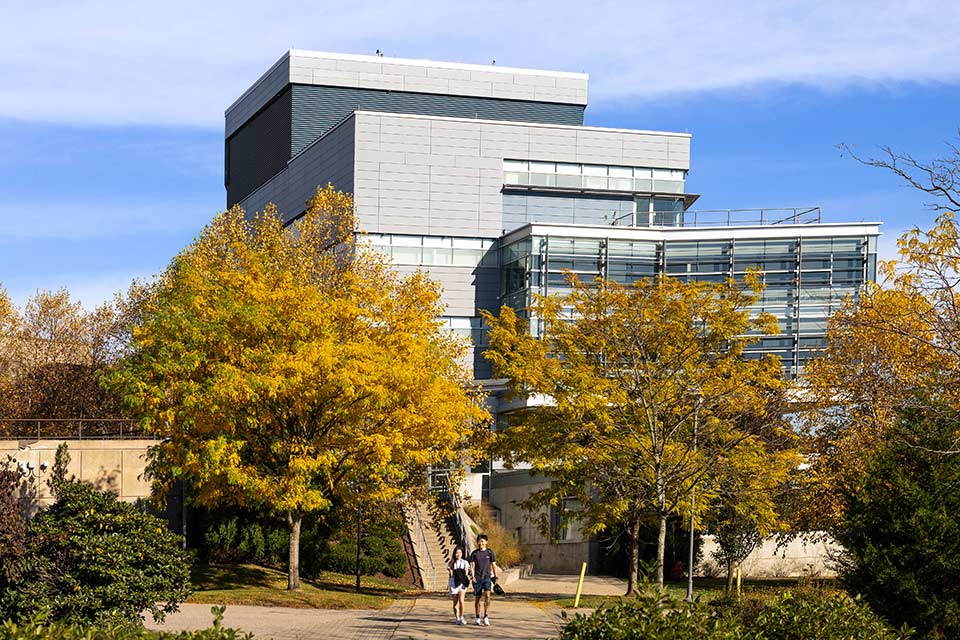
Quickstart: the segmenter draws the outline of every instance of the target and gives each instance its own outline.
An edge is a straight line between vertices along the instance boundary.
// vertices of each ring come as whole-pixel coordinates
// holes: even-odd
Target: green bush
[[[918,629],[921,635],[933,638],[960,638],[960,491],[960,455],[939,453],[956,450],[956,433],[960,419],[955,412],[942,407],[932,406],[904,412],[887,446],[871,461],[863,485],[846,495],[844,520],[834,534],[846,551],[841,575],[852,593],[859,593],[871,606],[894,624],[908,624]]]
[[[905,629],[897,633],[888,626],[862,601],[850,598],[843,594],[810,591],[795,594],[787,593],[761,610],[753,626],[757,638],[773,640],[894,640],[907,637],[911,634]]]
[[[252,640],[254,635],[221,626],[224,607],[215,607],[211,610],[214,615],[214,624],[211,628],[194,631],[168,632],[155,632],[145,630],[141,627],[123,624],[94,627],[83,625],[56,623],[32,622],[18,623],[10,620],[0,624],[0,640]]]
[[[126,622],[139,623],[141,612],[149,610],[158,621],[189,595],[189,555],[180,548],[180,539],[169,531],[162,520],[141,512],[133,505],[120,501],[114,493],[98,491],[82,483],[70,481],[57,484],[57,501],[52,506],[37,513],[27,526],[27,549],[17,579],[0,593],[0,609],[6,618],[22,619],[40,616],[45,619],[79,623]]]
[[[622,601],[608,608],[601,608],[589,616],[578,615],[563,627],[560,636],[561,640],[734,640],[752,638],[736,620],[712,614],[706,607],[688,603],[662,593],[648,592],[636,597]]]
[[[218,563],[252,563],[285,570],[288,556],[288,529],[278,520],[267,518],[245,511],[234,510],[224,513],[207,512],[204,519],[204,540],[203,555],[207,560]],[[306,578],[317,578],[324,570],[352,574],[356,571],[356,545],[355,512],[338,504],[321,518],[312,518],[305,521],[301,534],[301,575]],[[361,570],[364,575],[384,574],[391,577],[401,577],[406,574],[408,562],[400,540],[406,526],[401,516],[391,509],[364,511],[363,534],[361,545]]]
[[[730,597],[708,606],[700,603],[692,604],[655,591],[649,591],[597,611],[589,616],[578,615],[561,630],[560,640],[645,640],[650,639],[691,640],[896,640],[909,637],[913,633],[906,629],[896,632],[889,627],[862,602],[834,592],[811,590],[787,594],[765,606],[754,600],[738,601]]]

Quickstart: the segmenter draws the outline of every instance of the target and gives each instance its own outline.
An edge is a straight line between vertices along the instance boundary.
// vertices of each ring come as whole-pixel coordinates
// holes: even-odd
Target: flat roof
[[[501,236],[503,241],[510,242],[529,236],[545,235],[590,238],[610,238],[626,240],[695,240],[762,239],[880,235],[879,228],[882,222],[841,222],[806,224],[781,224],[701,227],[650,227],[607,225],[589,225],[530,222]]]
[[[228,136],[289,84],[297,84],[478,97],[580,105],[586,106],[589,76],[583,73],[476,64],[445,62],[421,59],[324,52],[289,49],[224,111]]]

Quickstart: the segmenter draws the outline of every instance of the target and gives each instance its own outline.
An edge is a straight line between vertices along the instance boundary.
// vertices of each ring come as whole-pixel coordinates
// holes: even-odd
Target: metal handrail
[[[758,225],[768,226],[786,224],[818,224],[822,222],[822,213],[820,207],[782,207],[778,208],[721,209],[711,210],[689,210],[682,213],[682,222],[680,226],[719,226]],[[743,214],[750,214],[744,219],[738,220]],[[707,216],[708,220],[703,220],[703,216]]]
[[[430,570],[434,571],[436,567],[429,549],[424,532],[424,525],[419,513],[419,509],[414,506],[413,510],[417,523],[417,529],[419,533],[420,540],[422,543],[422,549],[426,552],[426,557]],[[424,588],[426,588],[426,582],[423,576],[423,571],[425,567],[418,567],[421,572],[421,579],[424,583]],[[419,565],[420,559],[418,554],[413,554]]]
[[[693,210],[670,212],[654,212],[665,214],[675,213],[677,224],[652,225],[656,227],[687,227],[710,226],[742,226],[759,225],[763,226],[817,224],[822,223],[822,212],[820,207],[783,207],[775,208]],[[646,212],[615,214],[610,222],[612,226],[648,227],[648,224],[639,224],[639,220],[636,216],[649,216]]]
[[[447,500],[453,512],[453,516],[456,530],[455,532],[458,537],[457,543],[463,550],[465,555],[467,553],[468,541],[468,536],[465,524],[462,517],[462,508],[456,493],[453,489],[450,480],[450,476],[448,472],[444,473],[442,472],[435,475],[441,482],[443,491],[438,494],[438,498]]]

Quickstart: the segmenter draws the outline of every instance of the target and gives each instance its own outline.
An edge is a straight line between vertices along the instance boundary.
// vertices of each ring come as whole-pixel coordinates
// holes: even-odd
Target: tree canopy
[[[116,361],[122,341],[117,333],[124,308],[108,302],[88,312],[63,289],[56,291],[38,291],[28,299],[22,310],[13,305],[4,291],[0,287],[0,417],[8,422],[0,423],[0,433],[14,434],[27,421],[120,418],[120,405],[117,397],[103,389],[99,383],[104,368]],[[47,425],[46,435],[59,435],[56,430]]]
[[[488,314],[490,350],[486,354],[498,376],[510,378],[514,393],[534,401],[509,416],[507,428],[497,434],[496,447],[508,462],[526,462],[557,481],[550,488],[534,495],[528,506],[558,505],[564,496],[578,496],[583,509],[577,515],[591,534],[625,522],[632,538],[628,590],[634,590],[638,559],[638,538],[641,521],[658,522],[658,581],[663,585],[663,557],[668,516],[689,512],[691,491],[697,485],[699,514],[716,494],[716,484],[703,481],[714,468],[737,468],[737,459],[764,450],[762,427],[754,431],[740,419],[745,414],[766,416],[770,395],[783,391],[780,362],[773,358],[744,360],[744,347],[764,333],[776,333],[776,322],[769,314],[752,318],[749,309],[756,295],[731,283],[688,282],[664,277],[636,281],[631,287],[603,280],[588,284],[571,277],[571,293],[558,297],[538,297],[528,311],[541,335],[530,334],[531,321],[504,307],[497,318]]]
[[[356,244],[352,198],[329,187],[319,190],[302,218],[286,228],[272,207],[252,217],[236,207],[217,216],[147,289],[132,334],[132,349],[122,368],[109,379],[148,432],[162,437],[150,467],[161,479],[186,481],[202,506],[230,503],[266,509],[286,518],[290,527],[289,588],[298,588],[299,529],[305,513],[327,511],[335,494],[362,489],[368,499],[395,499],[402,480],[441,460],[463,460],[471,428],[488,417],[462,361],[465,345],[442,329],[437,319],[443,315],[439,287],[420,272],[401,278],[381,258]]]

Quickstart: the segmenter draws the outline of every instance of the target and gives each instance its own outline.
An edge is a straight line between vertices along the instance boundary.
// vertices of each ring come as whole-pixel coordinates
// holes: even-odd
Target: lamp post
[[[689,534],[688,582],[686,600],[688,602],[693,602],[693,572],[695,543],[694,539],[695,531],[695,501],[696,497],[695,490],[695,481],[691,488],[691,494]],[[699,413],[702,396],[699,389],[697,389],[694,411],[693,438],[693,453],[696,454],[697,450],[698,426]]]
[[[356,582],[355,587],[358,594],[361,590],[361,532],[362,512],[361,489],[359,481],[356,486],[357,490],[357,535],[356,542],[357,546],[356,555]]]

